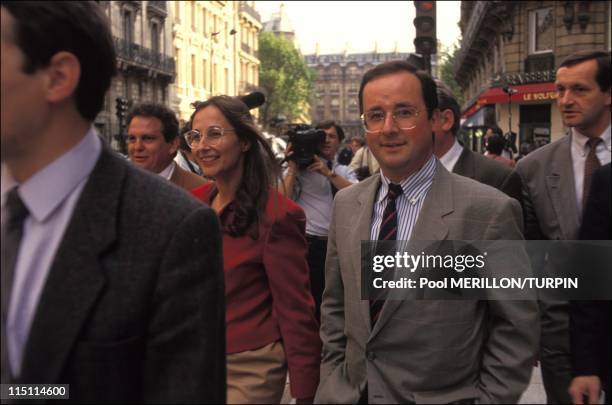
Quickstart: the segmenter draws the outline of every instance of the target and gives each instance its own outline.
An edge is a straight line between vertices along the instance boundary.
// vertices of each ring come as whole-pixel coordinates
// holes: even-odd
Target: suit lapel
[[[180,187],[185,188],[184,184],[185,182],[185,176],[183,176],[182,170],[179,165],[175,165],[174,171],[170,179],[170,181]]]
[[[57,383],[65,363],[105,284],[105,279],[99,257],[112,243],[116,238],[117,213],[126,166],[105,147],[83,190],[54,259],[37,308],[25,349],[20,380],[31,382],[42,381],[50,383]]]
[[[362,254],[361,245],[362,241],[368,241],[372,239],[370,235],[374,203],[380,184],[380,174],[375,174],[365,189],[358,196],[356,200],[357,204],[355,212],[359,213],[357,220],[357,226],[353,229],[351,237],[351,242],[350,246],[358,246],[361,253],[352,255],[353,267],[356,275],[357,285],[356,287],[359,292],[359,298],[361,298],[362,274],[361,268],[362,262]],[[369,333],[371,332],[371,325],[369,305],[369,300],[361,300],[360,306],[363,317]]]
[[[409,250],[415,252],[425,251],[434,253],[441,241],[445,240],[448,234],[448,225],[444,222],[443,217],[453,212],[453,193],[452,176],[438,160],[432,185],[426,197],[411,235],[409,247]],[[389,299],[385,302],[380,314],[380,316],[371,333],[370,340],[378,333],[391,318],[392,315],[406,299],[414,299],[411,297],[404,297],[404,299]],[[431,240],[435,242],[432,246]],[[407,291],[404,293],[411,293]]]
[[[571,136],[567,136],[559,145],[558,156],[551,159],[550,166],[550,170],[546,177],[546,185],[552,205],[563,235],[563,239],[576,239],[576,231],[579,226],[579,218],[576,197],[574,176],[572,164],[571,149]]]

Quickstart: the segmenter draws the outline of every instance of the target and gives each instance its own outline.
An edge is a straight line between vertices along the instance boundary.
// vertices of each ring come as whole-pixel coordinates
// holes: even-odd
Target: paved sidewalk
[[[543,385],[540,367],[534,367],[530,383],[527,389],[519,401],[519,404],[546,404],[546,396],[545,391]]]

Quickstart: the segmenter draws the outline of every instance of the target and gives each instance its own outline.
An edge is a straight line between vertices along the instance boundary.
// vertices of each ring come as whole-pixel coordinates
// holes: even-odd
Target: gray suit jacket
[[[523,203],[525,238],[529,240],[573,240],[578,239],[580,220],[577,204],[571,150],[571,136],[565,136],[559,140],[538,149],[519,161],[516,170],[521,177],[523,188]],[[540,302],[541,324],[542,333],[540,358],[542,366],[543,379],[549,401],[556,403],[568,403],[572,400],[567,392],[571,377],[569,330],[569,303],[565,301],[553,301],[543,297]],[[562,243],[557,243],[554,251],[548,252],[538,251],[538,256],[532,255],[534,266],[538,272],[554,276],[557,268],[562,268],[569,258],[570,249],[565,248]]]
[[[577,206],[574,176],[571,153],[571,136],[564,136],[563,138],[536,150],[525,157],[518,162],[516,169],[521,178],[523,187],[523,206],[525,221],[525,238],[532,240],[548,239],[553,240],[573,240],[577,239],[580,220]]]
[[[22,371],[16,383],[37,383],[70,384],[70,400],[78,403],[139,402],[184,403],[223,402],[225,398],[225,346],[224,289],[220,229],[215,213],[179,188],[154,175],[138,169],[105,147],[78,201],[54,260],[41,296],[24,352]]]
[[[480,154],[464,148],[458,160],[453,169],[453,173],[468,177],[482,183],[498,189],[521,203],[522,199],[521,180],[518,174],[511,168],[494,161]]]
[[[380,184],[380,175],[375,175],[365,181],[340,191],[336,197],[329,237],[326,267],[326,285],[323,298],[321,336],[324,345],[321,369],[321,379],[316,398],[319,403],[356,403],[367,383],[369,403],[443,403],[476,398],[483,403],[496,402],[507,403],[516,402],[528,383],[538,344],[538,316],[536,303],[532,301],[413,301],[387,300],[373,330],[371,326],[368,300],[361,300],[361,241],[370,239],[371,220],[375,196]],[[477,240],[522,239],[520,224],[521,211],[518,203],[495,189],[447,171],[438,163],[434,180],[412,234],[412,240]],[[526,258],[521,258],[518,265],[525,265]]]

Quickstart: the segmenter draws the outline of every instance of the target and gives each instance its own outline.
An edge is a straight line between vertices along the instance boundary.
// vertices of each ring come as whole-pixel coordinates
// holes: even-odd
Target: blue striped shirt
[[[398,229],[397,236],[397,240],[409,240],[414,226],[417,220],[425,198],[432,184],[436,169],[436,158],[432,155],[430,159],[426,162],[420,170],[414,173],[400,183],[403,190],[403,194],[397,198],[396,203]],[[383,218],[383,214],[387,203],[387,195],[390,181],[384,175],[381,170],[381,185],[374,206],[373,218],[370,239],[377,240]]]

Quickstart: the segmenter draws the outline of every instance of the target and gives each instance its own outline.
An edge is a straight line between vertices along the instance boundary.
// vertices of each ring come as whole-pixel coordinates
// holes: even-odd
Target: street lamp
[[[210,48],[210,96],[214,95],[213,94],[213,83],[214,79],[213,70],[214,63],[213,62],[213,49],[214,51],[213,38],[216,37],[219,33],[220,35],[221,31],[216,31],[218,32],[212,32],[210,35],[211,39]],[[229,31],[229,35],[234,35],[238,32],[233,28]]]
[[[506,86],[502,87],[502,89],[507,95],[508,93],[508,113],[509,117],[508,136],[508,141],[512,141],[512,136],[511,123],[512,119],[511,106],[511,100],[512,94],[518,93],[517,92],[517,90],[513,88],[508,84]],[[514,149],[514,146],[511,148]],[[512,146],[514,143],[512,142]]]

